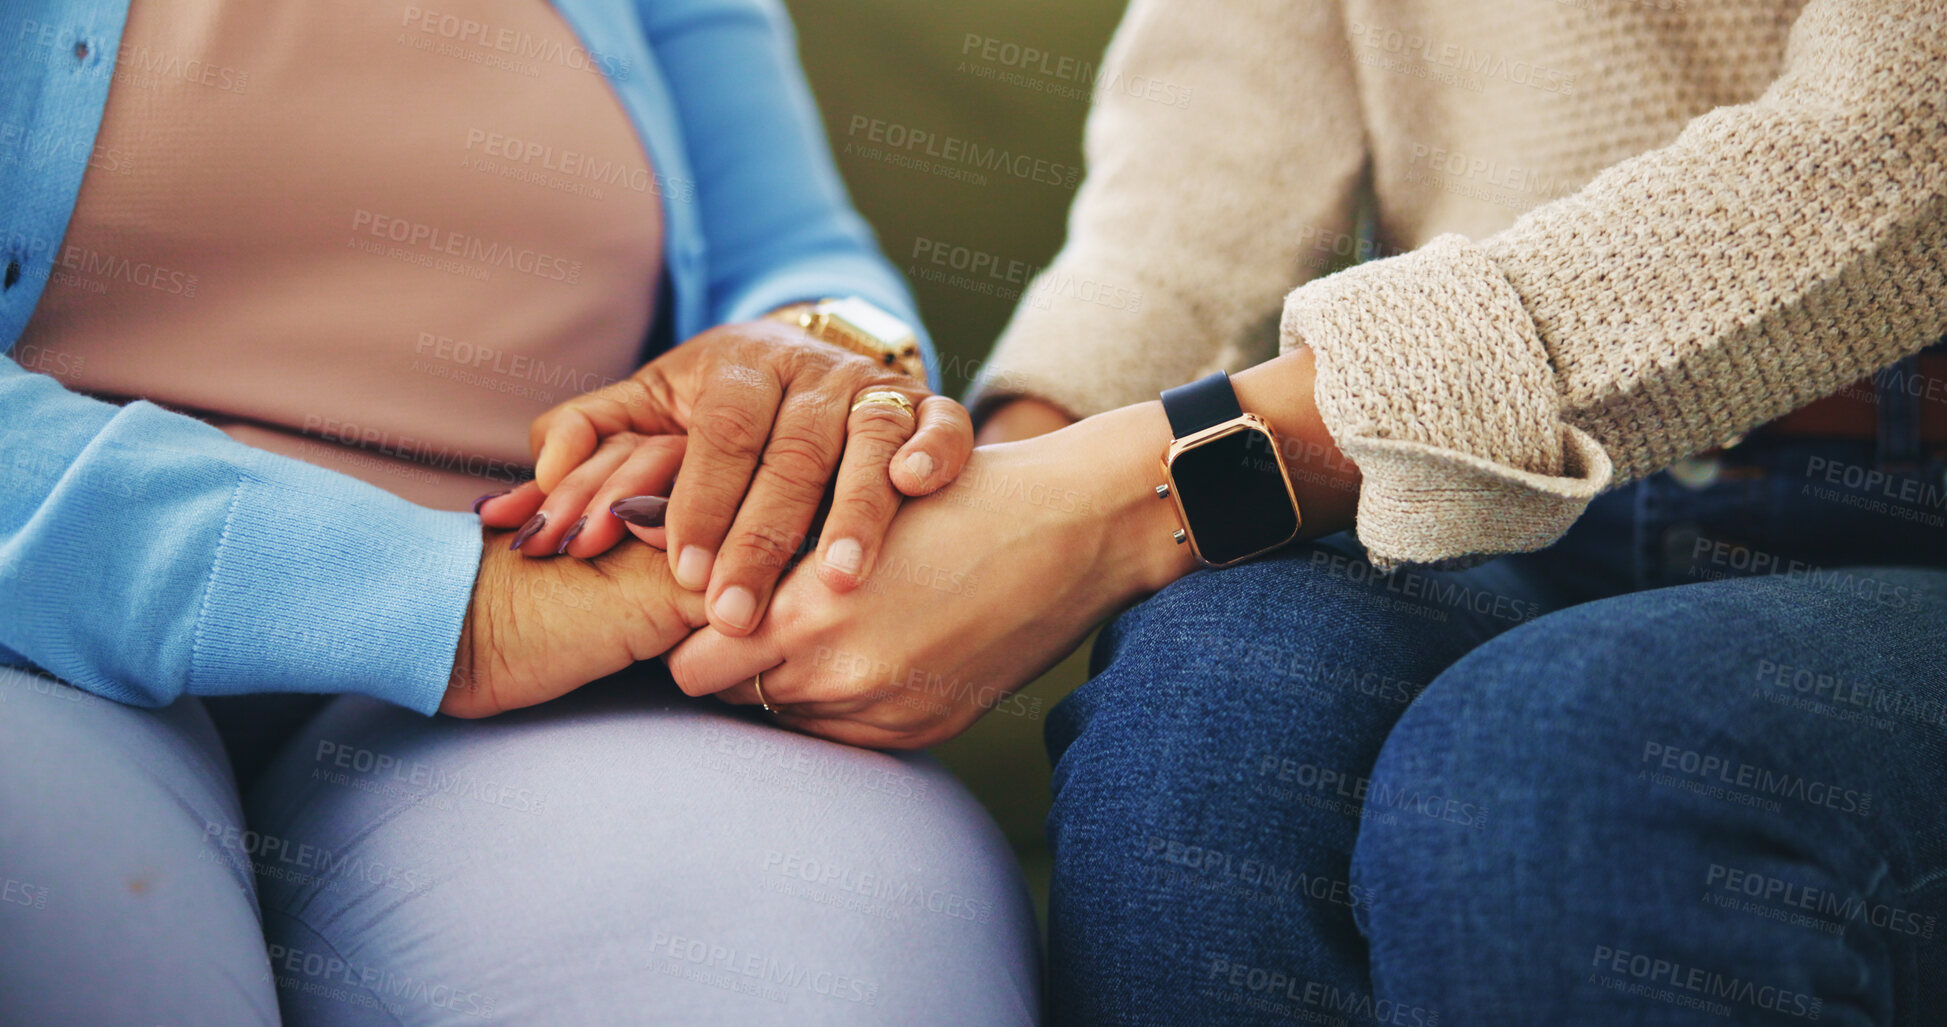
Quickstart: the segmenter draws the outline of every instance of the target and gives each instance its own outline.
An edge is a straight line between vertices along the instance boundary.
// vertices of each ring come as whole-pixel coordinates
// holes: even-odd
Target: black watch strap
[[[1240,417],[1243,412],[1226,372],[1219,371],[1194,382],[1163,391],[1161,400],[1174,437],[1181,439],[1218,424]]]

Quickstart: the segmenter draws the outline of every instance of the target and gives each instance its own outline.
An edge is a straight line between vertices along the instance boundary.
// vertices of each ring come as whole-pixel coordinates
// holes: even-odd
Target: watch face
[[[1257,430],[1242,429],[1213,439],[1178,454],[1170,465],[1174,488],[1202,558],[1212,563],[1227,563],[1290,541],[1300,525],[1270,436]]]

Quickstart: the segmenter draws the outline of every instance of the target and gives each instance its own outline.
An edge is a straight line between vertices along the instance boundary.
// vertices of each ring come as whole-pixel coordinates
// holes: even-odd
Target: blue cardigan
[[[137,401],[120,407],[76,394],[0,355],[0,663],[36,667],[103,697],[140,705],[165,705],[179,696],[275,692],[359,692],[430,714],[441,701],[477,569],[482,539],[477,516],[421,508],[352,478],[239,444],[195,419]],[[661,337],[687,338],[715,324],[748,319],[788,302],[833,295],[860,295],[917,323],[910,296],[847,199],[797,63],[793,33],[778,0],[555,0],[556,7],[602,64],[663,179],[694,186],[663,189],[668,307]],[[105,105],[129,0],[10,0],[0,54],[0,351],[12,350],[58,255]]]

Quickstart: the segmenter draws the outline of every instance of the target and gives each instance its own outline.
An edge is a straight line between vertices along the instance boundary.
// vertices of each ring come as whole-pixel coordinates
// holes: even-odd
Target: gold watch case
[[[906,323],[865,300],[856,298],[838,298],[781,308],[773,317],[796,325],[814,337],[878,361],[889,370],[902,373],[922,383],[926,381],[926,368],[916,332]]]
[[[1167,490],[1159,489],[1172,503],[1180,528],[1176,535],[1178,544],[1188,544],[1196,560],[1202,565],[1213,569],[1234,566],[1285,546],[1297,538],[1303,531],[1303,515],[1277,435],[1268,422],[1257,415],[1247,412],[1238,417],[1212,426],[1185,437],[1173,440],[1160,460]],[[1295,524],[1290,535],[1271,544],[1226,561],[1215,561],[1207,558],[1199,545],[1182,501],[1174,471],[1174,462],[1183,453],[1227,436],[1245,432],[1256,432],[1266,437],[1286,496],[1291,504]]]

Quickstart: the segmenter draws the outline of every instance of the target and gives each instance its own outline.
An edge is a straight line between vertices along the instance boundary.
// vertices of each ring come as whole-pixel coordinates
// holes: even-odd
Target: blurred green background
[[[1121,0],[785,0],[797,24],[802,55],[840,167],[859,209],[874,224],[885,252],[907,275],[938,348],[949,394],[960,396],[1010,316],[1026,270],[1047,265],[1062,241],[1073,185],[1033,181],[948,160],[934,162],[969,177],[951,177],[886,161],[885,139],[922,131],[936,137],[935,152],[945,153],[951,139],[999,149],[1046,164],[1079,169],[1089,79],[1124,8]],[[1045,912],[1048,859],[1041,828],[1048,806],[1049,766],[1040,735],[1047,710],[1085,678],[1086,646],[1022,694],[1041,699],[1039,718],[990,714],[965,735],[935,750],[992,812],[1022,860],[1039,908]],[[979,275],[953,270],[978,259],[984,259]],[[924,144],[904,151],[920,157]]]

